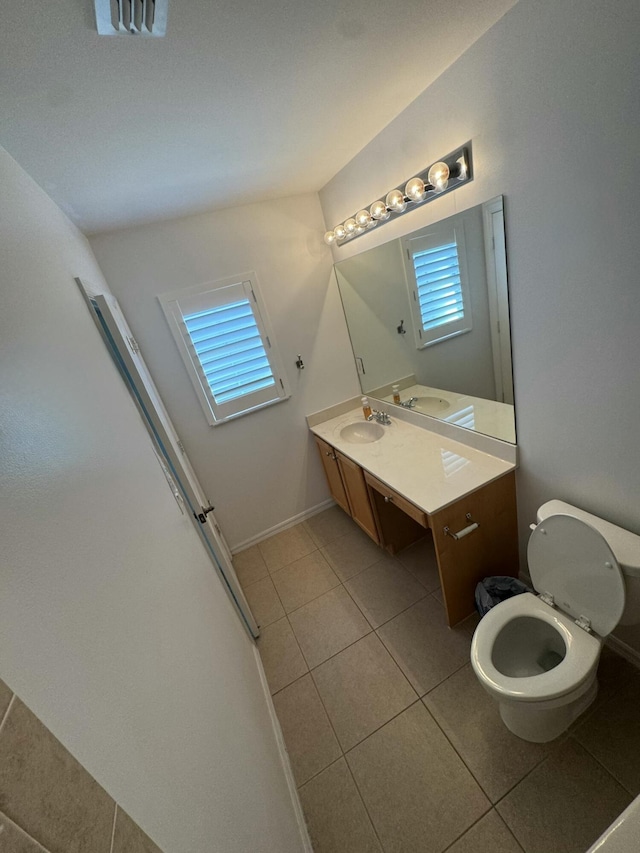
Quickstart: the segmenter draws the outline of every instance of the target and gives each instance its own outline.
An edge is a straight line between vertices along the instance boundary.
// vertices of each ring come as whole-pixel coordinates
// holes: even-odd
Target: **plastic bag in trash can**
[[[485,578],[477,584],[475,592],[475,598],[476,608],[482,618],[492,607],[510,597],[531,591],[526,585],[517,579],[509,576],[494,576]]]

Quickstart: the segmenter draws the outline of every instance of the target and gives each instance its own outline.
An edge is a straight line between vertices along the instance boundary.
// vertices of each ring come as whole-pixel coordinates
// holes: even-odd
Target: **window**
[[[423,348],[471,330],[472,326],[465,257],[464,233],[460,224],[453,226],[436,226],[403,241],[407,263],[407,277],[416,343],[417,348]]]
[[[249,273],[239,277],[197,286],[158,297],[208,422],[215,425],[285,399],[290,395],[258,289],[255,273]]]

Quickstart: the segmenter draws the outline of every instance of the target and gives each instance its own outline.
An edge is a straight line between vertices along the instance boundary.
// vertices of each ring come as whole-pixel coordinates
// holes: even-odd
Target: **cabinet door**
[[[511,472],[461,499],[430,517],[448,620],[451,627],[474,612],[474,593],[476,584],[486,576],[500,575],[517,577],[519,566],[515,474]],[[444,532],[446,527],[453,534],[461,531],[473,522],[479,525],[473,532],[458,540]]]
[[[380,541],[373,511],[371,505],[363,471],[356,463],[336,451],[337,460],[351,508],[353,520],[371,537],[375,543],[380,545]]]
[[[336,453],[333,448],[321,439],[316,436],[315,438],[331,494],[336,502],[350,517],[352,514],[347,495],[338,466]]]

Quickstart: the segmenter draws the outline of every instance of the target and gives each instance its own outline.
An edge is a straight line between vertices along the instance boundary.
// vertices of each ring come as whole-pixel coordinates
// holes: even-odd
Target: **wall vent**
[[[163,37],[166,33],[168,0],[94,0],[98,35],[107,35],[130,34],[151,37]]]

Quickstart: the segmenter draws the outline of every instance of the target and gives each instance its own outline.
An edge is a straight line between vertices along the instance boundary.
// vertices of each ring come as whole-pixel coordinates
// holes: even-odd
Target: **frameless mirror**
[[[516,439],[512,373],[503,200],[501,196],[430,226],[371,249],[335,265],[337,279],[363,393],[375,399],[404,406],[420,413],[514,443]]]

